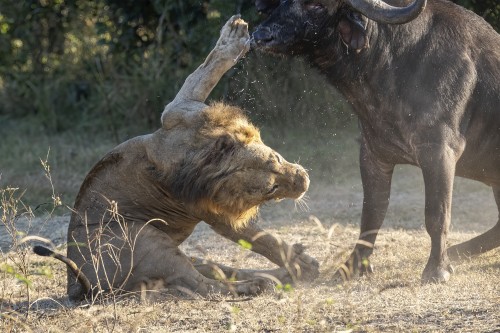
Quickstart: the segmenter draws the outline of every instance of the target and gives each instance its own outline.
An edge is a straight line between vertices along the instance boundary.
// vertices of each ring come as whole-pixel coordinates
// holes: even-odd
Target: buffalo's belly
[[[405,140],[395,136],[381,135],[374,135],[371,133],[362,133],[362,144],[379,160],[389,164],[405,164],[418,165],[413,147]]]
[[[466,141],[465,149],[457,163],[456,168],[456,175],[462,177],[480,181],[491,186],[500,186],[500,131],[498,134],[490,132],[490,135],[482,135],[481,137],[472,139]],[[414,148],[411,144],[397,138],[387,136],[383,137],[373,135],[369,136],[365,135],[363,138],[367,147],[377,159],[390,164],[404,164],[419,165]]]
[[[477,150],[473,148],[466,148],[458,162],[456,168],[456,175],[462,177],[480,181],[488,185],[495,186],[500,186],[500,145],[498,145],[485,149]]]

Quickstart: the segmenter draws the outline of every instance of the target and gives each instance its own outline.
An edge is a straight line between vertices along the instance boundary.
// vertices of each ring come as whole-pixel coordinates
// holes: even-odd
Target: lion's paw
[[[292,259],[292,267],[295,272],[295,276],[298,280],[303,281],[310,282],[316,279],[319,275],[319,264],[317,260],[310,256],[304,253],[305,247],[301,244],[294,244],[293,247],[295,256]]]
[[[248,30],[248,24],[238,15],[233,15],[226,23],[221,30],[220,37],[215,48],[218,50],[225,56],[230,57],[235,60],[235,61],[248,52],[250,48],[250,38]]]
[[[238,294],[243,295],[251,296],[252,295],[256,295],[266,291],[274,289],[274,284],[272,280],[262,277],[258,277],[247,281],[243,282],[242,281],[240,286],[243,287],[238,289]]]

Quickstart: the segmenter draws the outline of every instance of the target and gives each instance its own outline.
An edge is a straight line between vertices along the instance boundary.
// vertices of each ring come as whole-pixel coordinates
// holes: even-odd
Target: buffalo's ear
[[[357,12],[350,10],[346,10],[343,14],[338,24],[339,33],[343,42],[349,47],[353,49],[358,52],[365,48],[369,48],[369,41],[366,32],[367,20],[364,16]]]
[[[255,0],[255,4],[257,11],[261,13],[268,14],[273,10],[279,6],[280,2],[279,0]]]

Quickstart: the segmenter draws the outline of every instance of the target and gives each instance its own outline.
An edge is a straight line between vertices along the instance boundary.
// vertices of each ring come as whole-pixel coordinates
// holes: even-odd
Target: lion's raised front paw
[[[248,25],[239,15],[233,15],[226,23],[221,30],[220,36],[215,49],[221,52],[226,57],[230,57],[236,61],[248,52],[250,48]]]

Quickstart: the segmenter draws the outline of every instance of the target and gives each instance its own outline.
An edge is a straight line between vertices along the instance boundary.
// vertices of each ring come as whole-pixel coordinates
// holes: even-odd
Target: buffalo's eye
[[[309,2],[305,3],[305,9],[311,11],[320,11],[324,9],[325,9],[324,5],[320,3],[314,2]]]

